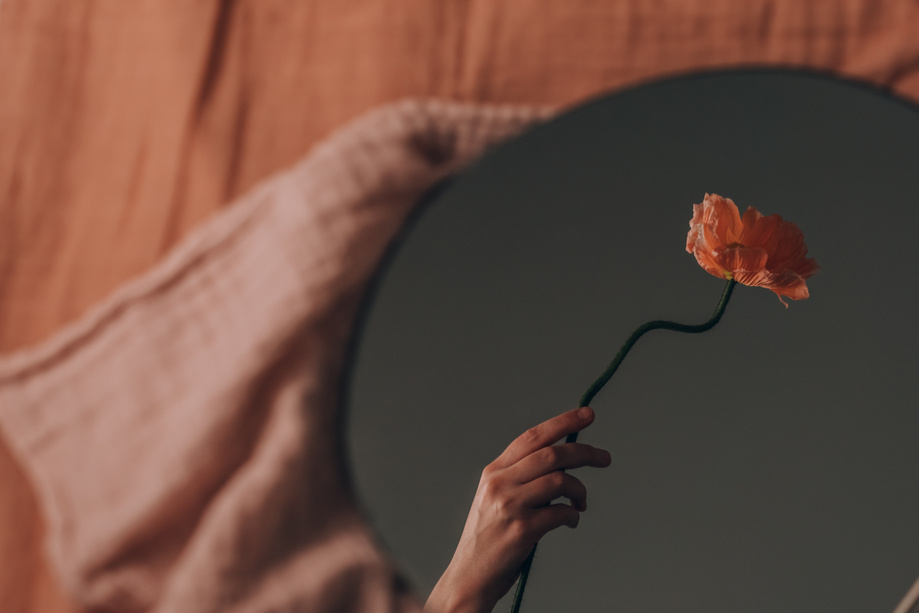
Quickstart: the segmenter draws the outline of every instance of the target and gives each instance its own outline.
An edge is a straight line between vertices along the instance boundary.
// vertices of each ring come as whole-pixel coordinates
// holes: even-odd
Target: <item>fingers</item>
[[[528,430],[515,440],[496,461],[503,466],[511,466],[539,449],[549,446],[571,433],[579,431],[591,424],[594,419],[594,411],[588,407],[583,407],[562,414],[544,422]]]
[[[580,518],[580,512],[569,504],[558,503],[534,509],[523,518],[513,524],[512,533],[515,533],[514,540],[524,546],[524,550],[528,551],[534,545],[547,533],[562,526],[573,528],[578,526]]]
[[[522,486],[521,491],[522,503],[527,506],[533,508],[546,506],[554,500],[563,497],[568,498],[575,509],[579,511],[585,511],[587,507],[587,490],[584,484],[574,476],[560,471],[556,471],[541,477]]]
[[[611,462],[610,454],[606,451],[586,444],[578,443],[568,443],[541,448],[530,454],[507,471],[520,483],[526,483],[532,481],[556,471],[572,469],[588,466],[593,467],[608,467]]]
[[[566,504],[553,504],[536,510],[531,519],[531,523],[533,534],[536,542],[547,533],[561,526],[567,526],[571,528],[576,528],[579,522],[580,514],[578,510]]]

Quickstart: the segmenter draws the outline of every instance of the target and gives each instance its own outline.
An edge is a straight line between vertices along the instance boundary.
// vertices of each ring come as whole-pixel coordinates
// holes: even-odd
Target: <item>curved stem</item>
[[[721,299],[715,311],[709,320],[702,324],[696,325],[688,325],[665,320],[656,320],[645,323],[634,331],[625,342],[607,368],[591,385],[580,399],[578,407],[588,406],[591,401],[612,377],[628,353],[640,337],[651,330],[664,329],[687,333],[700,333],[709,330],[719,322],[722,316],[736,284],[736,280],[730,279],[725,286]],[[521,568],[521,574],[518,582],[511,613],[519,613],[528,576],[536,550],[535,545]],[[575,432],[568,435],[566,443],[576,442],[579,433]]]
[[[520,608],[530,569],[533,562],[538,543],[533,548],[521,567],[521,573],[517,583],[513,604],[511,609],[512,613],[518,613]]]

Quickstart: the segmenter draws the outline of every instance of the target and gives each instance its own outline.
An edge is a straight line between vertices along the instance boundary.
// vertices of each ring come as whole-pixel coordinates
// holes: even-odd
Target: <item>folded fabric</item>
[[[337,392],[348,337],[366,284],[409,211],[428,188],[485,149],[548,115],[547,110],[476,106],[430,101],[408,101],[379,109],[345,127],[291,169],[265,181],[181,243],[155,269],[125,287],[44,344],[0,360],[0,427],[35,486],[48,527],[47,551],[66,589],[84,606],[106,610],[174,612],[315,611],[419,611],[417,599],[377,547],[347,482]]]

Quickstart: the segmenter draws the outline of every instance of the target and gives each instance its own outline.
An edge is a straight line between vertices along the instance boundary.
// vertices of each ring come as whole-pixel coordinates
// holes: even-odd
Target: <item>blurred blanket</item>
[[[546,113],[534,110],[468,106],[436,102],[405,102],[377,110],[338,133],[293,168],[264,181],[217,218],[181,242],[156,268],[128,285],[48,343],[0,360],[0,423],[35,486],[48,524],[48,548],[64,585],[85,605],[106,610],[178,612],[337,611],[412,611],[420,608],[373,542],[348,487],[338,426],[337,392],[346,346],[362,291],[388,243],[427,188],[492,143],[503,140]]]

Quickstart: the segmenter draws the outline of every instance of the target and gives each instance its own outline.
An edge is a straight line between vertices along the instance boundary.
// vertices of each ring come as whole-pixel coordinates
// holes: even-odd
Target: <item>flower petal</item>
[[[702,221],[703,221],[704,208],[703,204],[693,204],[693,218],[689,221],[690,230],[687,236],[687,243],[686,248],[687,252],[692,253],[698,242],[698,241],[702,239],[703,231]]]
[[[724,279],[730,278],[726,273],[726,271],[719,261],[714,257],[711,251],[704,249],[698,249],[693,252],[697,261],[702,268],[714,276]]]
[[[736,278],[735,272],[741,271],[746,272],[754,272],[762,270],[765,266],[768,259],[768,254],[765,249],[759,247],[755,248],[739,247],[728,249],[723,252],[715,254],[717,260],[725,270],[729,271]]]
[[[780,297],[786,296],[794,301],[809,298],[809,292],[804,279],[793,270],[787,269],[778,274],[765,269],[757,272],[753,271],[738,271],[735,275],[735,279],[742,284],[770,289]],[[788,305],[782,300],[783,304]]]
[[[706,194],[703,203],[704,210],[703,221],[705,226],[718,240],[722,245],[729,245],[739,241],[743,231],[743,225],[738,209],[732,200],[724,198],[716,194]]]
[[[800,264],[806,258],[807,248],[804,242],[803,232],[794,224],[790,222],[783,222],[776,230],[774,238],[774,247],[770,254],[769,269],[773,271],[778,271],[788,268],[794,268],[796,264]]]
[[[807,279],[819,272],[820,268],[815,259],[813,258],[805,258],[804,260],[796,264],[793,268],[802,279]]]
[[[765,217],[761,214],[753,207],[749,207],[743,216],[743,222],[744,228],[741,243],[748,247],[764,247],[768,252],[772,251],[771,245],[776,231],[783,222],[782,218],[777,215],[773,215]]]

